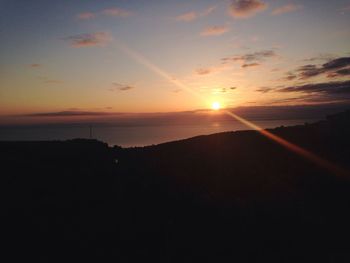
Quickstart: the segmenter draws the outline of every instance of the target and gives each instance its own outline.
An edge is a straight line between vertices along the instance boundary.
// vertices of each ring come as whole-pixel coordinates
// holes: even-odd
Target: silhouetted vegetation
[[[350,175],[341,177],[331,173],[262,136],[257,131],[238,131],[195,137],[190,139],[141,148],[131,148],[109,147],[104,143],[93,140],[81,140],[42,142],[0,142],[0,155],[2,166],[2,186],[5,220],[3,238],[5,242],[3,248],[13,261],[28,260],[51,262],[90,261],[99,262],[350,262]],[[270,131],[329,160],[346,169],[350,169],[350,111],[327,117],[321,122],[291,127],[280,127]]]

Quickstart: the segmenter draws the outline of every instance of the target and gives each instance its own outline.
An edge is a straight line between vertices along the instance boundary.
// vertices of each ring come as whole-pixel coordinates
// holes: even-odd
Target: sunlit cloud
[[[115,7],[112,8],[108,8],[103,10],[102,13],[109,16],[110,16],[127,17],[133,14],[131,12],[121,8]]]
[[[183,22],[188,22],[193,21],[201,17],[203,17],[207,16],[213,12],[216,8],[216,6],[211,6],[203,11],[199,12],[194,11],[188,12],[181,14],[176,17],[175,16],[175,20]]]
[[[206,28],[199,34],[202,36],[218,36],[223,34],[229,31],[229,28],[226,26],[210,26]]]
[[[70,42],[72,47],[78,48],[85,47],[105,46],[107,44],[112,40],[112,36],[107,32],[94,32],[96,33],[84,34],[76,35],[67,37],[64,39]]]
[[[246,18],[251,17],[255,15],[260,12],[264,11],[267,7],[266,3],[260,0],[232,0],[230,6],[229,12],[233,17],[238,18]]]
[[[90,12],[85,12],[81,13],[77,15],[77,19],[82,20],[87,20],[95,18],[97,16],[94,13]]]
[[[185,13],[180,15],[175,18],[178,22],[179,21],[187,22],[195,20],[197,17],[197,16],[196,12],[187,12],[189,13]]]
[[[273,15],[279,15],[287,13],[291,13],[292,12],[297,11],[303,8],[301,5],[293,4],[288,4],[286,5],[285,5],[275,8],[272,12]]]

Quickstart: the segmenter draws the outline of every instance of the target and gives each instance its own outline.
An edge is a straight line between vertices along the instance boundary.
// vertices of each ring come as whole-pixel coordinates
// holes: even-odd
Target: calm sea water
[[[122,127],[93,127],[93,138],[103,141],[111,145],[117,145],[125,147],[140,146],[144,146],[188,138],[200,135],[205,135],[227,131],[248,130],[249,128],[239,122],[233,121],[228,122],[196,125],[152,126]],[[88,125],[79,127],[22,127],[0,128],[0,140],[5,141],[24,141],[47,140],[64,140],[78,138],[89,138],[90,134]],[[253,122],[263,128],[274,128],[282,125],[287,126],[314,122],[316,120],[297,119],[299,120],[281,120],[255,121]]]

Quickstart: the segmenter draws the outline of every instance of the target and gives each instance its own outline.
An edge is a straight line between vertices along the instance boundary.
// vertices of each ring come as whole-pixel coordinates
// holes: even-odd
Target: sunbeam
[[[271,140],[277,143],[286,149],[298,155],[323,168],[339,176],[348,176],[349,172],[335,164],[307,150],[284,139],[268,131],[263,129],[257,125],[252,122],[245,119],[230,111],[226,110],[225,109],[224,113],[236,120],[242,123],[248,127],[257,131],[262,135]],[[117,44],[117,48],[124,52],[136,61],[163,78],[167,80],[173,84],[177,87],[191,93],[205,103],[208,104],[208,101],[202,96],[194,90],[186,85],[178,79],[173,78],[170,74],[153,63],[147,58],[124,44],[120,40],[116,42]],[[219,105],[215,105],[215,109],[219,109],[221,107]]]

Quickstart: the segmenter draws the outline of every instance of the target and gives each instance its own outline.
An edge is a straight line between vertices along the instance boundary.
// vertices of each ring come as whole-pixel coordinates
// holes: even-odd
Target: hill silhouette
[[[350,262],[350,175],[339,176],[289,151],[255,131],[236,131],[203,136],[152,146],[133,148],[110,147],[106,144],[95,140],[81,140],[38,142],[0,142],[0,157],[2,161],[2,190],[4,197],[3,249],[12,261],[32,259],[47,262],[77,261],[160,262]],[[350,110],[329,117],[321,122],[290,127],[279,127],[269,131],[314,153],[336,164],[346,170],[350,170]]]

